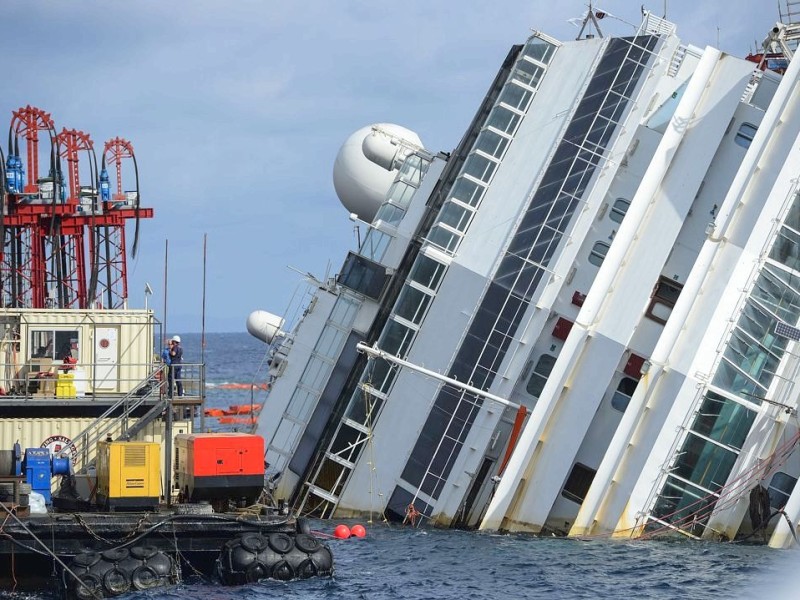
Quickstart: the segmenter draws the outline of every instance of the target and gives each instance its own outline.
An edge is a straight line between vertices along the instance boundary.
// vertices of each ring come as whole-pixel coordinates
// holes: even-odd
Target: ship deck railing
[[[45,406],[55,403],[62,405],[85,405],[112,404],[129,395],[136,395],[150,398],[169,395],[168,380],[165,364],[160,363],[128,364],[116,367],[119,372],[131,372],[141,374],[136,377],[110,376],[93,378],[87,374],[101,372],[109,368],[105,365],[82,363],[73,363],[66,365],[55,363],[44,368],[30,368],[37,365],[20,366],[0,363],[0,372],[12,374],[3,378],[4,385],[0,385],[0,406],[23,405]],[[174,404],[197,405],[204,395],[204,364],[182,363],[181,368],[181,382],[183,386],[183,396],[177,396],[177,390],[173,389]]]

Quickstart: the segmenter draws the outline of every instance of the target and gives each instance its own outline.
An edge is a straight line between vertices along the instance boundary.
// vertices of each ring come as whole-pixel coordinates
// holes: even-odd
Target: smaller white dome
[[[247,319],[246,325],[248,333],[269,345],[280,331],[284,323],[284,319],[281,317],[263,310],[256,310],[251,313]]]

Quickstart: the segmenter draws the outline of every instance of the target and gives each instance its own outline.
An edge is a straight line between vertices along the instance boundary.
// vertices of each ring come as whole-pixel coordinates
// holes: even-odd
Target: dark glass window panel
[[[743,123],[739,128],[735,137],[735,143],[745,148],[749,148],[756,133],[758,128],[756,126],[749,123]]]
[[[794,198],[789,210],[784,220],[784,226],[789,227],[796,231],[800,231],[800,194],[796,194]]]
[[[454,251],[460,240],[460,235],[444,228],[439,225],[435,225],[432,229],[428,238],[431,243],[452,252]]]
[[[466,207],[453,202],[447,202],[440,213],[440,221],[462,232],[466,230],[470,219],[475,212]]]
[[[569,475],[562,491],[562,496],[578,504],[582,504],[594,478],[596,471],[580,463],[576,463]]]
[[[521,118],[519,114],[514,112],[511,110],[502,106],[494,106],[487,121],[487,125],[499,130],[512,136]]]
[[[421,323],[431,299],[431,296],[416,288],[406,285],[400,295],[395,305],[395,313],[399,316],[409,321],[418,325]]]
[[[482,155],[473,153],[468,156],[463,168],[465,173],[470,175],[475,178],[484,182],[488,183],[493,175],[498,163]]]
[[[630,206],[630,201],[624,198],[617,198],[614,203],[609,214],[609,218],[613,221],[618,223],[622,222],[627,211]]]
[[[437,290],[445,269],[443,264],[421,253],[416,260],[410,275],[410,279],[432,290]]]
[[[716,501],[715,497],[709,497],[708,492],[688,483],[679,480],[670,476],[665,483],[653,509],[653,515],[657,518],[680,527],[697,535],[702,534],[703,527],[709,516]]]
[[[601,265],[610,247],[608,243],[602,242],[596,242],[593,246],[588,259],[590,263],[597,266]]]
[[[485,190],[485,186],[464,177],[459,177],[453,186],[450,193],[451,197],[455,198],[471,206],[475,207],[480,201]]]
[[[379,397],[368,392],[369,390],[359,389],[354,394],[355,398],[350,404],[347,415],[352,420],[358,423],[365,424],[379,413],[382,406],[383,400]]]
[[[611,404],[613,408],[621,412],[625,412],[639,381],[628,377],[623,377],[620,381],[611,399]]]
[[[769,485],[768,490],[771,508],[776,510],[783,509],[788,501],[791,494],[797,482],[797,478],[783,472],[776,472],[773,476]]]
[[[690,481],[699,486],[717,492],[724,486],[736,460],[738,454],[701,438],[689,432],[680,452],[676,456],[676,461],[671,471],[674,475]]]
[[[740,404],[727,399],[709,390],[704,398],[691,429],[696,432],[735,449],[741,448],[754,421],[756,413]]]
[[[385,267],[362,256],[349,252],[337,281],[338,283],[355,291],[374,299],[379,299],[388,278]]]
[[[360,440],[363,433],[345,424],[341,424],[339,431],[336,434],[330,446],[330,451],[332,454],[339,455],[348,460],[349,449]]]
[[[479,135],[475,144],[475,148],[495,157],[499,159],[502,157],[509,143],[509,139],[492,130],[484,129]],[[454,196],[456,194],[450,193]]]
[[[548,354],[542,354],[535,366],[526,386],[527,393],[534,397],[539,398],[549,375],[556,361],[556,357]]]
[[[532,91],[524,88],[513,82],[509,82],[504,87],[500,94],[498,101],[508,105],[523,112],[527,110],[528,106],[533,95]]]
[[[544,71],[542,67],[524,59],[517,62],[512,72],[511,76],[515,79],[526,85],[533,87],[537,87]]]
[[[555,46],[545,41],[538,38],[531,38],[524,47],[522,53],[527,56],[542,63],[547,64],[549,63],[555,51]]]
[[[380,348],[386,352],[394,356],[405,357],[414,335],[414,331],[395,320],[390,320],[383,332],[379,344]]]

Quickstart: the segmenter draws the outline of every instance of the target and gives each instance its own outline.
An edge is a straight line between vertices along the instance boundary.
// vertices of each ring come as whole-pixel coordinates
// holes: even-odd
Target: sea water
[[[592,599],[741,599],[786,600],[800,598],[800,550],[775,550],[756,545],[698,542],[690,540],[654,541],[549,538],[412,527],[385,522],[378,513],[361,524],[367,528],[366,538],[334,539],[331,534],[339,521],[312,521],[312,529],[332,547],[336,574],[330,578],[288,582],[267,581],[240,587],[226,587],[184,574],[185,579],[178,587],[124,595],[126,599],[170,600],[190,597],[196,600],[267,600],[277,597],[295,599],[441,600]],[[210,408],[264,402],[265,392],[258,387],[252,393],[247,385],[265,383],[265,345],[246,333],[206,334],[203,353],[207,368],[207,401]],[[201,335],[181,333],[186,362],[198,362],[201,354]],[[215,427],[214,419],[206,419],[206,427]],[[0,598],[15,596],[0,590]]]

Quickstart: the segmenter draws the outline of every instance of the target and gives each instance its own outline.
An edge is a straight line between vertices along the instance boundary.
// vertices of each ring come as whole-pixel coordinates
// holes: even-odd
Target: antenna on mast
[[[596,15],[590,0],[588,4],[588,9],[583,18],[580,30],[575,40],[581,40],[588,25],[591,32],[591,26],[593,25],[599,37],[604,37],[600,28],[598,20],[603,18],[606,14],[602,11],[598,11],[598,14]],[[586,40],[594,36],[594,34],[588,33],[586,35]]]

